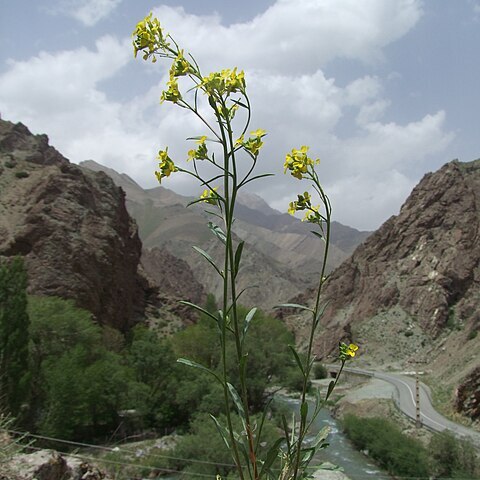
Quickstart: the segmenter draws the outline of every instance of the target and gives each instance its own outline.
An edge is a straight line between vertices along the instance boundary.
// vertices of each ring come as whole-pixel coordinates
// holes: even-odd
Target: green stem
[[[232,161],[232,195],[230,203],[231,207],[227,228],[229,233],[227,236],[228,241],[227,246],[227,251],[230,258],[230,286],[232,302],[232,319],[237,357],[237,364],[239,372],[240,388],[245,420],[250,462],[252,466],[254,479],[258,480],[258,469],[252,428],[250,419],[249,408],[247,383],[244,372],[241,366],[244,360],[243,345],[241,338],[236,296],[236,276],[233,244],[231,234],[234,217],[234,208],[238,191],[237,178],[237,171],[235,159],[235,149],[231,124],[227,116],[226,122],[230,152]],[[248,122],[244,129],[248,129]]]
[[[318,319],[317,318],[319,311],[320,299],[326,271],[330,240],[331,228],[331,210],[328,198],[323,191],[314,169],[310,173],[316,189],[319,193],[326,210],[326,223],[325,246],[322,263],[314,310],[312,314],[312,320],[307,351],[307,355],[305,360],[303,384],[301,398],[301,405],[305,404],[308,385],[308,381],[311,368],[312,360],[313,341]],[[293,480],[297,479],[300,462],[302,445],[309,427],[325,403],[324,401],[314,412],[312,418],[307,425],[307,417],[301,416],[298,438],[296,446],[296,450]],[[339,373],[340,374],[343,367],[343,362]],[[339,376],[338,374],[335,384],[336,385]]]
[[[234,432],[230,411],[230,403],[227,382],[228,377],[226,351],[227,329],[227,313],[229,310],[228,302],[229,294],[229,277],[228,273],[231,268],[231,257],[228,252],[232,249],[231,229],[233,209],[231,204],[229,183],[229,167],[230,161],[225,130],[220,116],[216,110],[215,112],[221,135],[221,143],[223,147],[224,165],[224,173],[223,177],[224,189],[224,222],[226,238],[224,262],[223,306],[223,312],[224,316],[222,326],[222,360],[225,404],[226,410],[227,422],[235,461],[240,479],[243,480],[244,476]]]

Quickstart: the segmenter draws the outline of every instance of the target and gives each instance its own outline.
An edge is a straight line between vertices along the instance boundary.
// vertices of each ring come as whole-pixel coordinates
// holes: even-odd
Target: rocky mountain
[[[279,303],[285,302],[288,297],[304,290],[316,279],[321,267],[319,260],[323,252],[323,244],[311,234],[309,225],[269,207],[263,199],[254,193],[244,192],[239,196],[236,212],[235,235],[246,242],[243,260],[243,268],[239,277],[240,289],[256,285],[263,288],[249,288],[242,298],[242,302],[268,309]],[[209,292],[219,297],[221,293],[221,282],[207,263],[191,248],[196,245],[207,251],[213,258],[221,258],[222,247],[212,235],[207,225],[209,219],[201,205],[185,208],[193,198],[181,196],[161,186],[145,191],[129,177],[91,161],[81,162],[81,166],[97,171],[104,171],[120,186],[125,190],[128,210],[138,223],[140,236],[146,249],[159,247],[174,256],[185,260],[191,268],[196,279]],[[331,250],[329,269],[339,265],[361,241],[367,237],[369,232],[363,232],[335,223],[333,227],[333,244]]]
[[[162,292],[152,279],[145,274],[140,264],[142,246],[136,225],[127,212],[124,193],[105,173],[88,170],[72,164],[50,145],[46,135],[32,135],[24,125],[0,120],[0,256],[24,255],[28,273],[29,293],[75,299],[77,305],[92,312],[98,322],[125,331],[148,313],[153,317],[160,317],[165,309],[174,314],[177,300],[170,291]],[[188,269],[186,265],[179,266],[176,259],[164,257],[163,268]],[[191,289],[201,294],[201,287],[197,285]]]
[[[415,188],[402,207],[398,216],[393,216],[355,250],[349,259],[333,272],[326,286],[324,298],[328,303],[323,320],[324,331],[318,338],[316,349],[321,357],[334,349],[340,338],[354,338],[363,348],[363,361],[376,365],[388,365],[426,371],[434,383],[441,384],[450,391],[460,385],[459,391],[466,397],[480,388],[478,370],[476,376],[471,373],[480,363],[480,312],[479,307],[480,293],[480,159],[469,163],[450,162],[434,173],[427,174]],[[461,384],[465,381],[469,384],[462,389]],[[467,400],[457,404],[468,404]]]

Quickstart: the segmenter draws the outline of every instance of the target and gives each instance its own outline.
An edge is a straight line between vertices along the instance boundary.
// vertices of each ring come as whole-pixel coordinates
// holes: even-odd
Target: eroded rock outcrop
[[[478,325],[478,302],[480,291],[480,160],[468,163],[450,162],[436,172],[427,174],[415,188],[402,207],[399,215],[392,217],[355,250],[351,257],[334,271],[326,286],[324,298],[329,302],[323,321],[327,329],[323,337],[328,339],[327,343],[334,346],[340,337],[345,337],[345,329],[349,324],[356,325],[369,318],[393,308],[402,312],[430,338],[436,338],[452,321],[460,328]],[[319,343],[316,350],[322,350]]]
[[[0,164],[3,168],[0,178],[0,256],[24,255],[29,276],[29,290],[32,294],[57,296],[74,299],[78,305],[92,312],[97,321],[125,331],[143,311],[145,299],[142,290],[142,279],[136,274],[142,249],[136,226],[127,213],[123,191],[105,174],[88,171],[72,164],[48,144],[46,135],[32,135],[24,125],[0,120]]]
[[[455,407],[458,412],[462,413],[470,418],[474,421],[480,422],[480,366],[471,372],[458,387],[456,393]]]

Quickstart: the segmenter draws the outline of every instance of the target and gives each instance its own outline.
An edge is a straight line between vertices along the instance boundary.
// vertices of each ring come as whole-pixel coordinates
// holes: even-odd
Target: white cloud
[[[122,0],[63,0],[54,8],[49,10],[55,14],[60,13],[72,17],[87,27],[91,27],[108,15],[120,4]]]
[[[226,27],[221,24],[221,19],[218,15],[202,17],[187,14],[182,7],[174,8],[163,6],[154,11],[167,31],[173,34],[176,39],[211,69],[229,65],[232,61],[243,68],[266,70],[294,75],[298,72],[313,73],[322,65],[335,58],[354,59],[369,62],[382,58],[382,48],[404,36],[417,23],[423,13],[419,0],[361,0],[278,0],[275,4],[249,22],[236,24]]]
[[[286,151],[304,144],[311,145],[312,156],[321,156],[320,174],[332,197],[336,219],[359,228],[374,228],[400,205],[420,174],[420,167],[431,155],[442,151],[453,137],[445,130],[445,113],[427,114],[421,119],[403,125],[381,121],[390,101],[385,97],[382,78],[372,76],[353,78],[344,88],[323,73],[322,64],[334,58],[353,58],[366,62],[381,58],[383,47],[398,39],[414,26],[422,13],[419,1],[351,0],[281,0],[250,22],[224,27],[219,16],[201,17],[187,14],[180,8],[160,7],[157,12],[164,26],[208,68],[231,66],[232,62],[246,70],[247,83],[253,107],[252,129],[265,128],[269,133],[259,165],[260,171],[278,174],[274,180],[265,182],[259,191],[273,206],[283,210],[299,191],[305,189],[298,181],[283,175],[283,161]],[[155,153],[168,144],[172,159],[183,159],[190,146],[183,140],[189,136],[207,133],[198,120],[170,104],[158,105],[160,93],[167,79],[166,70],[159,62],[153,66],[137,60],[135,70],[144,74],[142,81],[150,82],[146,92],[122,102],[113,100],[105,89],[105,81],[113,82],[132,58],[130,39],[120,41],[110,36],[99,38],[93,51],[84,48],[54,53],[43,52],[25,62],[12,61],[0,79],[0,102],[3,118],[23,122],[35,132],[49,134],[52,144],[75,163],[90,158],[131,176],[145,186],[154,187]],[[173,175],[164,182],[166,187],[188,194],[195,188],[185,176]],[[342,126],[345,119],[354,127],[345,130]],[[160,82],[152,85],[152,78],[160,77]]]

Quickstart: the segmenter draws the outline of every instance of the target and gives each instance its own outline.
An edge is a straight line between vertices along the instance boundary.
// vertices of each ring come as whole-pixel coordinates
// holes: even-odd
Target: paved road
[[[470,440],[478,447],[480,447],[480,433],[474,430],[455,423],[439,414],[432,406],[430,394],[428,387],[420,382],[420,416],[422,424],[428,428],[435,431],[440,432],[446,429],[452,431],[456,436]],[[394,385],[398,393],[397,400],[397,405],[402,412],[416,421],[415,379],[416,378],[405,375],[373,371],[346,367],[344,371],[350,373],[369,376],[388,382]],[[338,366],[328,365],[328,369],[338,369]]]

